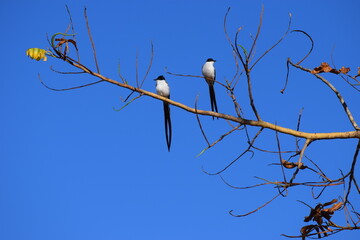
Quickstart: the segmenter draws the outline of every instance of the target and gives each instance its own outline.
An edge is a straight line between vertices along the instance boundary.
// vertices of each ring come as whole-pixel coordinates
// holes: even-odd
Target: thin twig
[[[243,66],[247,78],[248,92],[250,103],[250,105],[258,121],[262,121],[255,105],[252,91],[252,87],[250,74],[251,70],[249,68],[249,57],[250,57],[255,46],[260,33],[264,8],[264,6],[262,6],[262,11],[260,15],[260,22],[259,24],[257,33],[250,51],[249,54],[244,53],[246,58],[245,57],[245,62],[242,57],[242,56],[238,47],[239,46],[238,41],[238,35],[241,28],[238,29],[235,36],[235,42],[234,40],[236,52]]]
[[[194,75],[182,74],[174,73],[167,71],[167,68],[165,68],[165,72],[168,74],[176,76],[187,77],[192,77],[205,79],[203,78],[205,77],[201,76]],[[229,88],[224,84],[216,80],[214,80],[214,82],[222,86],[227,89]]]
[[[50,90],[57,91],[65,91],[77,89],[81,88],[86,87],[97,84],[101,82],[103,82],[103,80],[101,80],[87,84],[73,87],[69,88],[58,89],[50,87],[44,83],[40,76],[40,74],[38,74],[38,78],[39,78],[41,84],[45,87]]]
[[[318,199],[322,194],[325,190],[330,184],[325,186],[324,186],[320,192],[317,196],[314,195],[313,188],[312,191],[312,196],[314,199]]]
[[[209,147],[210,145],[210,143],[207,138],[202,126],[199,116],[197,113],[195,113],[199,127],[204,138],[208,145]],[[196,96],[195,105],[195,110],[197,110],[198,95]]]
[[[154,47],[152,41],[151,42],[151,56],[150,58],[148,67],[143,79],[140,85],[141,86],[143,86],[143,84],[147,77],[151,69],[153,63],[154,53]]]
[[[239,46],[238,41],[238,37],[239,33],[242,29],[242,27],[241,27],[239,28],[238,28],[236,33],[235,36],[234,42],[235,46],[235,51],[237,54],[237,55],[239,58],[243,66],[244,70],[246,69],[246,64],[238,47]],[[247,60],[247,55],[246,58]]]
[[[331,181],[321,169],[315,162],[305,155],[306,158],[320,171],[318,172],[315,170],[309,167],[307,168],[309,169],[320,175],[322,178],[328,180],[330,183]]]
[[[286,64],[286,70],[287,68],[286,74],[286,78],[284,86],[280,91],[280,93],[281,93],[283,94],[286,89],[288,82],[290,72],[290,68],[289,64],[290,58],[288,58]]]
[[[118,72],[117,70],[118,74],[118,75],[124,84],[128,84],[126,79],[123,77],[120,70],[121,70],[120,65],[121,67],[120,63],[120,59],[118,62]]]
[[[298,32],[302,33],[308,37],[311,42],[311,47],[308,52],[296,65],[298,65],[304,61],[311,53],[314,47],[314,42],[310,35],[304,31],[302,30],[294,30],[291,32]]]
[[[231,8],[229,7],[227,10],[227,11],[224,17],[223,26],[224,31],[225,35],[225,36],[227,39],[229,43],[233,50],[234,51],[236,51],[236,49],[230,38],[228,33],[227,30],[226,23],[227,25],[227,18]]]
[[[207,145],[209,146],[205,148],[202,152],[203,152],[214,146],[219,142],[223,140],[224,138],[225,137],[229,135],[236,130],[237,130],[242,126],[241,124],[233,128],[229,131],[227,133],[223,134],[215,141],[211,144]]]
[[[357,144],[353,159],[350,171],[349,172],[349,180],[347,192],[345,197],[344,200],[345,203],[348,202],[348,198],[351,190],[352,183],[354,179],[355,169],[357,159],[360,148],[360,139]]]
[[[137,91],[131,91],[131,93],[123,100],[121,99],[122,102],[127,102],[127,101],[132,95],[133,94]]]
[[[77,72],[67,72],[59,71],[54,69],[53,66],[50,66],[50,70],[51,70],[57,73],[62,74],[80,74],[87,73],[85,71]]]
[[[76,38],[74,26],[71,13],[70,14],[70,9],[69,9],[67,4],[65,5],[66,7],[66,9],[68,13],[70,21],[70,25],[72,30],[73,38],[75,41],[76,43]],[[79,63],[80,61],[80,57],[79,52],[77,46],[76,48],[76,52],[78,59]]]
[[[346,78],[344,76],[340,75],[341,78],[349,85],[357,91],[360,92],[360,89],[359,89],[352,83]],[[359,85],[359,83],[356,84]]]
[[[238,117],[241,118],[242,112],[243,112],[240,105],[237,101],[236,97],[234,93],[234,88],[232,88],[231,89],[230,84],[227,80],[226,82],[228,85],[228,91],[230,98],[231,98],[234,105],[235,111],[236,112]]]
[[[299,131],[300,129],[300,125],[301,121],[302,113],[304,109],[305,108],[301,108],[300,112],[299,113],[297,124],[296,130]],[[297,152],[299,149],[298,141],[299,143],[299,141],[297,137],[295,137],[295,143]]]
[[[281,195],[280,193],[278,194],[274,197],[268,201],[264,204],[254,210],[249,212],[245,214],[242,214],[236,215],[232,213],[233,211],[234,210],[230,210],[229,213],[231,215],[235,217],[243,217],[254,213],[266,206],[274,200]],[[281,193],[285,191],[286,190],[282,190]]]
[[[113,110],[116,111],[120,111],[126,107],[131,103],[136,100],[142,96],[142,94],[139,94],[139,95],[135,97],[125,104],[125,105],[118,109],[115,109],[113,106]]]
[[[238,61],[237,56],[235,51],[232,51],[235,64],[236,70],[235,74],[234,74],[233,78],[229,84],[230,87],[232,84],[232,89],[236,88],[237,85],[239,81],[242,74],[243,74],[244,70],[243,70],[240,72],[239,62]]]
[[[298,65],[306,59],[311,53],[314,47],[314,42],[310,35],[305,32],[306,31],[298,30],[294,30],[290,33],[294,32],[298,32],[302,33],[308,37],[311,42],[311,47],[308,52],[296,65]],[[286,80],[284,86],[280,91],[283,94],[286,89],[288,82],[290,70],[289,66],[290,60],[290,58],[288,58],[286,64],[287,69],[286,76]]]
[[[260,18],[257,31],[256,35],[250,50],[248,56],[249,58],[252,55],[253,51],[254,50],[257,43],[257,41],[259,37],[262,26],[263,20],[264,9],[264,5],[262,5],[261,13],[260,14]],[[247,59],[248,62],[251,59]],[[251,71],[251,67],[249,70]]]
[[[275,132],[277,144],[278,149],[279,161],[281,168],[284,181],[285,182],[287,182],[285,173],[283,164],[282,163],[282,159],[281,150],[280,141],[278,136],[278,132],[276,130]]]
[[[253,188],[261,186],[267,185],[270,184],[266,182],[264,183],[259,184],[243,187],[238,187],[234,186],[227,182],[221,174],[219,174],[219,176],[224,183],[228,186],[235,189],[246,189]]]
[[[252,91],[252,86],[251,82],[250,71],[247,69],[245,69],[247,78],[248,90],[249,98],[251,107],[258,121],[262,121],[261,120],[260,116],[257,110],[255,105],[253,96]]]
[[[288,27],[284,35],[272,46],[261,55],[254,63],[250,68],[250,71],[254,68],[257,63],[266,55],[279,44],[283,41],[288,34],[290,30],[292,19],[292,15],[293,14],[289,13],[289,20]]]
[[[261,128],[256,134],[253,138],[251,142],[248,143],[249,145],[247,149],[245,150],[237,157],[222,169],[219,171],[215,173],[210,173],[204,170],[203,166],[202,169],[202,171],[207,174],[210,175],[216,175],[220,174],[225,171],[232,165],[236,162],[243,156],[247,153],[250,152],[252,153],[251,159],[252,158],[254,154],[253,151],[250,150],[252,146],[252,145],[263,130],[265,128]]]
[[[292,183],[295,179],[300,169],[302,169],[303,166],[302,159],[304,155],[304,153],[307,147],[311,144],[312,140],[310,139],[306,139],[306,141],[301,151],[300,150],[299,158],[297,163],[297,167],[294,173],[293,174],[292,178],[290,179],[290,183]]]
[[[259,151],[269,153],[275,154],[279,154],[279,151],[275,151],[262,149],[253,145],[252,148],[253,148]],[[287,151],[281,151],[282,154],[287,153],[293,153],[297,151],[289,150]],[[278,165],[276,164],[270,164],[273,165]]]
[[[101,74],[100,73],[100,71],[98,63],[96,51],[94,42],[92,36],[90,28],[88,19],[87,14],[87,10],[85,6],[84,11],[84,15],[86,22],[86,24],[88,32],[89,37],[92,47],[94,58],[95,63],[96,65],[97,73]]]

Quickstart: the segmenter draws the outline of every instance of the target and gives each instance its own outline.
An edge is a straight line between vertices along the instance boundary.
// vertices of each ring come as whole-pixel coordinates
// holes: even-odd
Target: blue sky
[[[295,200],[302,200],[316,205],[308,189],[292,189],[289,196],[278,200],[257,213],[245,218],[234,218],[227,213],[233,209],[235,214],[251,211],[275,195],[277,191],[270,187],[241,191],[227,187],[218,176],[208,176],[201,171],[202,166],[209,171],[218,171],[247,147],[243,133],[234,134],[199,157],[195,157],[206,147],[194,115],[172,106],[173,140],[171,152],[167,152],[163,126],[162,103],[144,96],[119,112],[112,110],[124,106],[120,99],[127,96],[128,91],[105,83],[73,91],[55,92],[44,88],[38,80],[37,73],[50,86],[60,88],[70,87],[96,80],[90,76],[60,75],[49,70],[50,65],[59,70],[74,70],[54,58],[42,63],[25,57],[25,50],[32,47],[47,48],[46,34],[65,32],[68,22],[65,4],[71,9],[82,62],[95,70],[83,16],[83,9],[86,5],[102,75],[118,80],[117,67],[120,61],[122,73],[130,83],[134,83],[136,55],[139,55],[139,76],[144,76],[150,55],[150,41],[155,45],[154,64],[143,88],[155,92],[154,79],[163,73],[171,85],[171,98],[193,107],[195,98],[199,94],[199,108],[209,110],[208,88],[202,79],[177,77],[165,74],[165,66],[171,72],[196,75],[201,75],[201,66],[208,57],[216,59],[217,79],[222,81],[233,76],[235,69],[231,50],[223,32],[223,18],[228,6],[232,7],[228,20],[228,31],[232,37],[239,26],[243,27],[239,43],[249,48],[250,35],[256,33],[262,2],[265,8],[263,27],[256,53],[260,54],[280,38],[287,28],[289,11],[293,17],[292,29],[302,29],[311,35],[315,42],[313,54],[302,64],[309,68],[331,61],[331,52],[337,66],[347,66],[355,70],[359,65],[359,2],[354,0],[336,1],[216,1],[212,0],[184,1],[110,1],[1,1],[0,15],[2,58],[0,88],[1,129],[0,144],[0,239],[12,240],[115,239],[284,239],[280,234],[297,234],[309,209]],[[278,93],[284,84],[287,58],[300,59],[307,51],[309,43],[303,36],[293,33],[254,69],[253,82],[255,101],[264,120],[295,129],[299,111],[303,106],[302,130],[309,132],[350,131],[351,127],[338,101],[322,83],[307,74],[292,69],[286,94]],[[224,174],[225,179],[237,186],[245,186],[260,182],[253,176],[276,180],[282,178],[279,168],[267,165],[278,161],[277,156],[256,153],[254,159],[247,155]],[[338,169],[348,169],[355,146],[354,139],[314,143],[307,154],[333,176],[338,176]],[[358,110],[359,94],[339,79],[328,76],[343,94],[356,119],[360,118]],[[231,128],[225,121],[203,117],[202,121],[212,142]],[[254,119],[247,97],[245,78],[241,79],[236,93],[247,118]],[[225,91],[216,85],[219,112],[234,114],[231,102]],[[274,133],[267,131],[259,141],[259,146],[270,149],[276,149]],[[294,149],[294,139],[281,135],[283,149]],[[356,239],[359,233],[341,233],[342,239]],[[329,191],[319,201],[324,202],[338,197]]]

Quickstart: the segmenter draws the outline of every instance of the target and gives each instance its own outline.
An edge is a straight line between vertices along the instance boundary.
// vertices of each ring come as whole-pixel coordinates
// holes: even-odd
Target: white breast
[[[214,80],[215,76],[214,63],[212,62],[207,62],[203,65],[202,72],[203,76],[208,79]]]
[[[170,95],[170,88],[166,81],[162,80],[158,80],[156,86],[156,90],[157,94],[158,94],[165,97],[169,97]]]

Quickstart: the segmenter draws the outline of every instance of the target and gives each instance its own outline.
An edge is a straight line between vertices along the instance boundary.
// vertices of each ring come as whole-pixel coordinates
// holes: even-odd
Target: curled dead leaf
[[[286,161],[287,160],[282,159],[281,162],[281,163],[284,167],[288,169],[292,169],[292,168],[296,167],[295,163]]]
[[[316,74],[326,72],[331,72],[333,69],[334,71],[334,69],[330,67],[328,63],[324,62],[323,61],[319,67],[315,67],[311,72],[311,73]]]
[[[77,52],[78,50],[77,45],[75,40],[71,39],[59,38],[57,38],[54,40],[58,42],[56,46],[55,47],[58,51],[62,52],[63,51],[64,58],[66,56],[69,51],[69,43],[71,43],[75,48]],[[64,45],[64,50],[62,50],[62,48]]]
[[[326,72],[335,73],[333,74],[338,74],[342,73],[345,74],[349,72],[350,70],[350,68],[347,68],[343,66],[340,70],[333,69],[328,63],[324,62],[322,62],[320,66],[314,68],[311,72],[312,74],[316,74]]]
[[[329,202],[324,203],[323,206],[328,206],[337,202],[337,199],[334,199]]]
[[[303,236],[307,235],[308,234],[312,231],[315,226],[316,228],[316,225],[307,225],[303,227],[302,227],[300,231]]]
[[[343,202],[341,202],[334,204],[330,209],[329,207],[329,211],[333,213],[334,212],[338,210],[343,206]]]
[[[299,166],[299,163],[289,162],[283,159],[282,158],[281,163],[285,168],[290,169],[294,168]],[[300,169],[305,169],[308,167],[306,166],[301,163],[300,164],[299,170]]]
[[[348,73],[350,70],[350,68],[347,68],[343,66],[339,71],[341,71],[339,72],[345,74]]]

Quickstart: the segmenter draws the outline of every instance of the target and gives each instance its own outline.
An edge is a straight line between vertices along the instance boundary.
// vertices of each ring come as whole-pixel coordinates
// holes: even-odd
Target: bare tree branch
[[[318,74],[312,74],[319,79],[329,87],[336,95],[344,109],[344,110],[348,117],[350,122],[356,130],[360,130],[353,116],[344,99],[338,90],[328,81],[323,77]],[[303,67],[297,64],[292,63],[289,59],[289,63],[293,66],[304,71],[311,73],[311,70]]]

